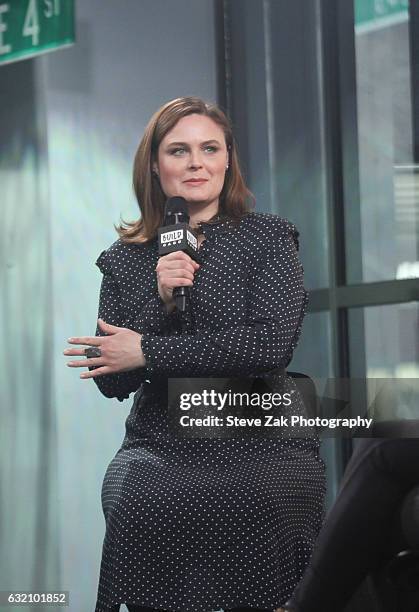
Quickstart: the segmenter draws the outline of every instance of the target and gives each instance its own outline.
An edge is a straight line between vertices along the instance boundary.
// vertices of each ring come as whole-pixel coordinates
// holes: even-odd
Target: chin
[[[205,197],[197,195],[199,194],[193,195],[189,194],[186,196],[187,195],[184,196],[187,201],[192,204],[207,204],[210,200]]]
[[[199,207],[203,209],[206,207],[210,206],[212,203],[211,201],[205,200],[191,200],[187,202],[194,208],[195,207]]]

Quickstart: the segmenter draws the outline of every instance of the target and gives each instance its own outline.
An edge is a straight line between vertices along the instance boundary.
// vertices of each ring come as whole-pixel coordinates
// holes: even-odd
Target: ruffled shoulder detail
[[[95,263],[95,265],[99,267],[100,271],[104,274],[111,274],[112,272],[108,254],[107,250],[103,250],[97,259]]]
[[[299,232],[294,224],[288,221],[287,220],[288,227],[292,237],[297,251],[299,251],[299,237],[300,233]]]
[[[114,265],[115,260],[124,255],[127,246],[122,243],[121,240],[117,240],[106,249],[101,252],[95,263],[103,274],[112,274],[115,272]]]
[[[248,214],[247,219],[248,223],[253,224],[254,229],[263,233],[268,232],[272,232],[272,236],[283,236],[288,234],[292,237],[296,250],[299,251],[299,232],[294,224],[286,218],[274,213],[256,212]]]
[[[283,218],[280,218],[282,227],[285,232],[291,235],[292,238],[297,251],[299,251],[299,236],[300,234],[296,227],[294,223],[293,223],[287,219]]]

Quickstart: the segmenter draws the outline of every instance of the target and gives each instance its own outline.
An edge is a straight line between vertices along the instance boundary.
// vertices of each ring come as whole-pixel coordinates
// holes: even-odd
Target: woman
[[[100,355],[72,363],[72,367],[88,366],[90,371],[80,377],[93,378],[103,394],[123,400],[136,391],[122,446],[108,467],[101,492],[106,526],[96,612],[119,610],[119,603],[127,603],[129,610],[158,609],[194,612],[216,609],[273,609],[283,605],[293,592],[307,562],[323,516],[324,470],[316,439],[180,439],[169,435],[167,417],[167,377],[237,377],[283,370],[289,362],[299,337],[307,301],[297,249],[296,227],[276,215],[251,213],[247,203],[251,196],[242,179],[230,123],[219,108],[189,96],[168,102],[151,118],[137,152],[134,167],[134,187],[141,212],[141,220],[119,228],[120,239],[100,255],[97,264],[103,272],[96,337],[69,338],[70,344],[89,345],[87,356]],[[156,232],[163,223],[165,201],[172,196],[182,196],[188,203],[191,225],[200,231],[198,263],[182,252],[159,257]],[[174,308],[173,288],[183,285],[190,288],[190,309],[186,316]],[[67,355],[85,355],[84,348],[67,349]],[[290,390],[293,384],[282,372],[285,386]],[[300,400],[293,410],[304,410]]]

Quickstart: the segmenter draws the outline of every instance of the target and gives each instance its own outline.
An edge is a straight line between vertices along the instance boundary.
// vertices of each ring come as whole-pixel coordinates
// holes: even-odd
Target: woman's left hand
[[[100,348],[101,356],[93,358],[85,358],[82,360],[73,361],[66,363],[70,367],[82,367],[95,366],[98,368],[91,371],[82,373],[79,378],[89,378],[112,373],[127,371],[141,367],[145,367],[145,358],[141,346],[141,341],[142,335],[129,329],[112,325],[105,323],[102,319],[98,319],[99,328],[108,335],[104,336],[84,337],[73,337],[68,339],[69,344],[77,344]],[[70,348],[63,352],[64,355],[80,356],[85,356],[85,348]]]

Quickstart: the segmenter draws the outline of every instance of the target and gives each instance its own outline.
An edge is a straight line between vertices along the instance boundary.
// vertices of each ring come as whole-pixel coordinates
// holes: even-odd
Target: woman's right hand
[[[175,302],[173,298],[173,288],[180,286],[192,286],[195,272],[199,269],[200,265],[196,262],[188,255],[182,251],[177,251],[163,256],[159,258],[156,268],[159,294],[162,300],[166,305],[167,311],[170,312],[175,308]]]

